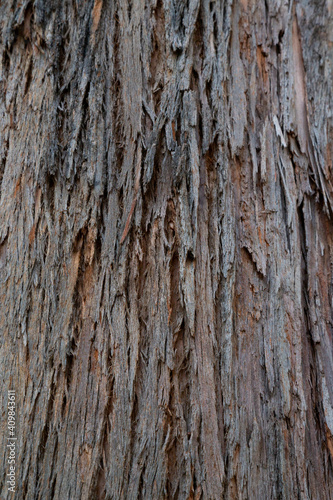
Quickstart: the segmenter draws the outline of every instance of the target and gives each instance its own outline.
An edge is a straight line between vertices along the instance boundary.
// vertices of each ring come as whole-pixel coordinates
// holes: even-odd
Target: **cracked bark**
[[[194,499],[333,499],[333,383],[332,318],[333,280],[332,181],[332,103],[333,25],[331,0],[256,0],[191,0],[176,2],[170,0],[76,1],[7,0],[0,3],[0,169],[1,191],[0,230],[1,344],[0,370],[3,388],[0,493],[6,499],[6,389],[16,389],[18,424],[16,499]]]

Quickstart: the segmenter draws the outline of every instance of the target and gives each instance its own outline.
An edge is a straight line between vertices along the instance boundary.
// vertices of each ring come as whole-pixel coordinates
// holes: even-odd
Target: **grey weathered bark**
[[[100,0],[80,2],[76,0],[3,0],[0,4],[1,41],[0,52],[1,213],[0,218],[1,349],[0,370],[3,390],[1,429],[1,498],[10,498],[7,487],[6,415],[7,389],[15,389],[17,399],[17,448],[16,499],[321,499],[333,499],[333,376],[332,323],[333,291],[332,170],[332,84],[333,42],[332,0],[201,0]]]

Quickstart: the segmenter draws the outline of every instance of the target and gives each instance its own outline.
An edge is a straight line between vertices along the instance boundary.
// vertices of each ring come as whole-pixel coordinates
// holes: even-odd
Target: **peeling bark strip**
[[[137,162],[135,181],[134,188],[134,195],[130,211],[126,221],[125,227],[122,236],[120,240],[120,244],[124,244],[123,243],[128,233],[130,226],[131,220],[133,215],[137,200],[137,197],[140,185],[141,171],[141,163],[142,157],[141,153],[141,149],[140,147]]]
[[[185,500],[254,499],[333,499],[333,359],[332,318],[333,294],[332,165],[333,146],[332,109],[333,34],[332,1],[319,0],[201,0],[95,0],[79,1],[5,0],[0,3],[0,180],[1,184],[0,245],[2,413],[4,418],[8,391],[15,390],[16,398],[16,499],[174,499]],[[0,497],[8,498],[5,418],[1,419]]]

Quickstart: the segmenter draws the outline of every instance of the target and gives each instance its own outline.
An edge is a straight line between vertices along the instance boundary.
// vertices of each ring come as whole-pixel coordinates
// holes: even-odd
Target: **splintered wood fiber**
[[[333,134],[333,0],[1,0],[0,9],[0,371],[2,386],[0,444],[0,498],[20,500],[221,500],[333,500],[333,199],[332,176]],[[7,404],[9,390],[16,390],[16,446],[15,493],[8,492]]]

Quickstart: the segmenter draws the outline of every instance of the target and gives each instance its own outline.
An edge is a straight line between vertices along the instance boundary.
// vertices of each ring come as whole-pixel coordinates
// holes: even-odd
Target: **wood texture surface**
[[[2,390],[0,498],[55,500],[167,499],[196,500],[333,499],[333,350],[332,327],[333,289],[332,166],[333,144],[333,0],[48,0],[1,0],[0,5],[0,373]],[[11,497],[6,486],[6,411],[8,388],[17,391],[17,490]]]

